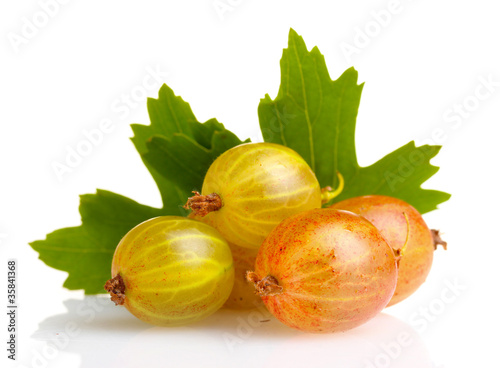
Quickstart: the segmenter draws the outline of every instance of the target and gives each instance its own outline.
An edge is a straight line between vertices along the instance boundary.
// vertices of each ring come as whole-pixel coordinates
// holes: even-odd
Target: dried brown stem
[[[439,230],[432,229],[431,232],[433,238],[434,244],[434,248],[437,249],[438,245],[441,245],[446,251],[447,249],[447,242],[441,239],[440,233]]]
[[[123,305],[125,300],[125,285],[122,277],[119,274],[107,281],[104,287],[111,295],[111,300],[117,305]]]
[[[221,197],[217,193],[213,193],[208,195],[201,195],[198,191],[193,191],[194,195],[193,197],[189,197],[187,202],[184,206],[185,209],[191,209],[195,215],[202,217],[205,216],[211,212],[217,211],[221,209],[223,205]]]
[[[246,280],[253,283],[257,294],[262,297],[265,296],[273,296],[281,294],[283,291],[283,287],[279,285],[278,280],[274,277],[270,275],[267,276],[262,279],[260,279],[256,273],[252,271],[247,271],[246,276]]]

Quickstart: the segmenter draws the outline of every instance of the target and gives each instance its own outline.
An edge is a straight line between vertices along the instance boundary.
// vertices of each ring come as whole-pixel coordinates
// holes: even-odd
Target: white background
[[[0,205],[1,275],[6,275],[6,258],[17,258],[19,265],[19,362],[28,367],[136,367],[140,366],[291,367],[499,367],[497,333],[499,329],[497,272],[500,258],[498,231],[498,186],[500,74],[500,7],[497,1],[401,0],[395,10],[390,1],[219,1],[231,8],[219,16],[212,0],[184,1],[67,1],[43,15],[42,1],[4,2],[0,5],[0,122]],[[263,324],[261,312],[221,312],[198,324],[178,329],[152,328],[134,319],[125,311],[61,288],[67,274],[45,266],[27,244],[56,229],[79,224],[78,195],[104,188],[152,206],[160,206],[160,196],[129,139],[132,134],[129,123],[149,123],[144,98],[127,111],[121,99],[139,89],[149,67],[165,74],[159,78],[190,103],[200,122],[214,116],[241,137],[259,141],[257,102],[268,92],[274,99],[279,87],[279,62],[291,26],[303,36],[309,48],[317,45],[325,56],[332,79],[354,64],[365,84],[358,118],[356,140],[360,164],[367,165],[409,141],[442,143],[443,149],[433,163],[442,169],[423,186],[450,192],[453,198],[425,217],[431,227],[442,229],[449,244],[449,251],[437,250],[429,279],[409,300],[388,309],[369,324],[342,334],[315,336],[293,331],[273,320]],[[68,147],[76,147],[85,137],[83,131],[97,128],[103,119],[111,119],[114,127],[81,163],[59,180],[51,165],[65,162]],[[0,321],[2,367],[6,361],[7,319],[2,309]],[[343,50],[347,44],[359,48],[350,57]],[[160,83],[147,90],[147,95],[155,98]],[[28,35],[25,20],[39,24]],[[490,94],[480,80],[494,81]],[[452,111],[467,105],[463,118]],[[2,277],[0,295],[6,295],[6,280]],[[26,37],[20,46],[11,41],[16,37]],[[363,42],[360,32],[372,34]],[[69,342],[66,329],[75,333]],[[391,17],[379,18],[391,10]]]

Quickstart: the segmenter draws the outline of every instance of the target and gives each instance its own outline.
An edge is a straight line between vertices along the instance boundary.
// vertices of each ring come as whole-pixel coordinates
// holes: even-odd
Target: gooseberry
[[[246,272],[254,267],[258,249],[254,249],[241,247],[228,243],[232,254],[235,273],[233,288],[224,306],[224,307],[232,309],[248,309],[258,307],[263,304],[261,299],[255,292],[253,285],[252,285],[246,281]],[[200,216],[196,216],[194,212],[191,212],[187,217],[198,221],[202,220]]]
[[[204,318],[218,310],[228,298],[234,282],[234,271],[232,255],[227,243],[216,230],[206,224],[182,217],[172,216],[164,216],[148,220],[136,226],[125,235],[116,248],[112,263],[112,278],[106,283],[105,288],[111,295],[111,299],[117,305],[123,305],[136,317],[146,322],[160,326],[175,326],[190,323]]]
[[[364,217],[374,225],[394,250],[401,253],[401,258],[399,262],[398,279],[396,290],[388,306],[393,305],[403,300],[415,292],[425,280],[431,268],[433,260],[433,254],[438,244],[447,245],[440,239],[438,231],[429,229],[419,212],[409,204],[402,200],[393,197],[378,195],[370,195],[352,198],[333,204],[331,208],[346,210],[356,213]],[[408,233],[408,239],[404,248],[402,246]]]
[[[224,305],[225,307],[233,309],[248,309],[257,307],[262,304],[262,300],[255,292],[253,285],[252,285],[246,281],[246,271],[253,269],[258,251],[259,250],[240,247],[229,243],[229,246],[233,255],[233,259],[235,271],[235,279],[233,288],[229,297]]]
[[[292,215],[307,210],[321,207],[322,196],[319,184],[312,170],[300,155],[288,147],[270,143],[248,143],[231,148],[218,157],[211,165],[204,179],[201,194],[197,192],[187,201],[186,208],[190,208],[203,221],[215,227],[228,242],[243,247],[257,249],[271,230],[283,220]]]
[[[271,232],[262,245],[257,256],[254,272],[247,272],[247,279],[252,282],[270,312],[282,322],[291,327],[307,332],[328,332],[343,331],[358,326],[372,318],[387,305],[396,287],[397,275],[396,256],[375,226],[359,215],[349,212],[327,208],[315,209],[291,216],[282,222]]]

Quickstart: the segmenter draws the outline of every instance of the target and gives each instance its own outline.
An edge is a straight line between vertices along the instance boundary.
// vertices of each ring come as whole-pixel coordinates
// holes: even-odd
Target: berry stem
[[[431,234],[433,238],[435,251],[437,249],[438,245],[441,245],[446,251],[447,249],[447,242],[441,239],[439,230],[431,229]]]
[[[329,186],[326,187],[321,189],[322,195],[322,203],[324,204],[329,202],[339,195],[340,195],[344,188],[344,179],[340,172],[338,171],[337,170],[337,175],[339,182],[337,189],[333,190],[333,188]]]
[[[278,280],[274,277],[270,275],[267,276],[262,279],[260,279],[256,273],[252,271],[246,271],[246,280],[253,283],[257,294],[262,297],[267,296],[273,296],[281,294],[283,291],[283,287],[279,285]]]
[[[187,202],[184,206],[185,209],[191,209],[195,215],[203,217],[212,212],[220,210],[223,206],[222,199],[217,193],[213,193],[208,195],[202,195],[196,191],[192,192],[196,195],[189,197]]]
[[[125,284],[120,274],[107,281],[104,287],[111,295],[111,300],[117,305],[123,305],[125,301]]]

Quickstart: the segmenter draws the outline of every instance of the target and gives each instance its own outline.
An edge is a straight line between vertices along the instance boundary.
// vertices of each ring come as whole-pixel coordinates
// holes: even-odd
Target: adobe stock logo
[[[490,74],[486,77],[480,75],[478,78],[479,83],[475,86],[474,92],[466,96],[459,102],[454,104],[452,108],[447,109],[443,114],[443,119],[446,123],[450,123],[453,129],[457,129],[462,126],[463,122],[471,116],[481,106],[481,102],[490,98],[496,91],[500,84],[499,80],[494,80],[492,74]]]
[[[403,12],[404,6],[400,0],[390,0],[387,4],[386,8],[378,11],[374,10],[370,12],[370,18],[363,26],[354,28],[354,35],[351,42],[341,42],[339,46],[347,62],[351,64],[353,55],[358,55],[371,44],[373,40],[383,33],[385,29],[390,26],[395,16]]]
[[[220,20],[223,21],[225,20],[225,14],[229,12],[230,13],[234,12],[234,10],[244,1],[242,0],[216,0],[214,1],[213,1],[212,5]]]
[[[426,305],[419,306],[418,310],[409,316],[409,324],[418,334],[422,334],[428,329],[431,324],[438,322],[440,316],[444,314],[452,308],[451,305],[457,302],[464,292],[468,289],[468,285],[463,283],[456,278],[452,280],[444,279],[444,284],[439,293],[438,296],[429,301]],[[388,368],[392,367],[394,362],[398,360],[403,354],[415,344],[415,338],[406,331],[402,331],[390,341],[380,343],[379,348],[379,353],[371,359],[364,359],[364,368]]]
[[[82,138],[75,144],[65,146],[65,159],[55,160],[50,164],[59,182],[62,182],[66,175],[73,172],[79,166],[83,163],[84,159],[92,154],[96,147],[101,145],[109,134],[113,132],[116,127],[116,122],[107,117],[100,120],[98,124],[92,129],[88,130],[82,130]],[[158,65],[154,68],[147,66],[145,69],[146,73],[140,82],[129,90],[113,100],[109,108],[113,114],[117,114],[118,119],[122,121],[127,121],[132,111],[142,105],[147,99],[148,94],[153,93],[159,89],[168,73],[162,71]]]
[[[406,155],[400,155],[398,159],[400,163],[396,171],[385,171],[384,176],[386,181],[389,186],[391,191],[394,191],[401,185],[422,165],[434,156],[435,152],[430,146],[439,145],[443,145],[455,131],[462,127],[467,120],[472,118],[474,113],[481,108],[486,101],[496,95],[500,86],[500,80],[496,79],[492,73],[486,76],[480,74],[477,78],[478,81],[473,89],[464,97],[445,110],[442,115],[442,121],[430,133],[428,137],[424,139],[416,140],[417,148]]]
[[[73,318],[66,321],[63,326],[58,328],[58,333],[52,338],[48,340],[43,339],[43,343],[30,351],[26,351],[23,360],[26,364],[18,363],[17,368],[44,368],[58,366],[57,359],[64,352],[70,350],[72,346],[82,338],[82,333],[87,329],[89,325],[95,324],[101,313],[105,313],[106,308],[109,304],[109,299],[93,296],[88,296],[82,301],[71,300],[70,305],[75,309],[72,313]]]
[[[58,14],[62,5],[66,5],[71,0],[40,0],[38,3],[40,9],[36,11],[29,17],[21,17],[21,23],[22,23],[18,32],[8,32],[7,37],[16,54],[20,52],[20,47],[27,44],[39,34],[41,30],[47,26],[51,19],[55,18]]]

